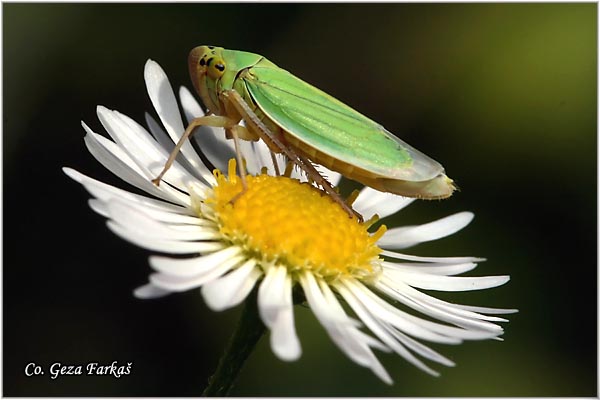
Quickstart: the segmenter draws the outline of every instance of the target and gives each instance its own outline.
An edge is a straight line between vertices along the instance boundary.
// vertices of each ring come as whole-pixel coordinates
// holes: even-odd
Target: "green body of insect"
[[[455,189],[452,180],[446,176],[441,165],[397,138],[380,125],[341,102],[277,66],[262,56],[251,53],[207,46],[198,46],[190,52],[188,60],[189,71],[195,88],[209,111],[209,115],[192,119],[160,173],[153,181],[157,186],[170,167],[182,145],[197,127],[204,125],[224,128],[228,138],[234,138],[239,167],[243,165],[238,145],[239,140],[263,140],[272,152],[275,171],[280,174],[273,154],[281,153],[305,171],[310,179],[319,185],[352,217],[362,218],[345,202],[331,185],[313,166],[315,162],[375,189],[404,196],[426,199],[439,199],[449,197]],[[245,169],[239,168],[244,189],[240,195],[246,190]]]
[[[279,142],[288,147],[295,153],[338,172],[347,177],[378,190],[406,196],[427,199],[438,199],[450,196],[454,189],[453,181],[445,175],[441,165],[391,134],[385,128],[336,99],[280,68],[261,55],[209,46],[202,46],[192,49],[189,58],[189,70],[196,90],[211,113],[217,116],[226,116],[238,121],[244,118],[247,128],[239,137],[248,140],[265,139],[271,150],[279,154],[282,150],[260,131],[266,128]],[[247,107],[232,107],[229,94],[236,91]],[[249,112],[262,123],[247,121]]]

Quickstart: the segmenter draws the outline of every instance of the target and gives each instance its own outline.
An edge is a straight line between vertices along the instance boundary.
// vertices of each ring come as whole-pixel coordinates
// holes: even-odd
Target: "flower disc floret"
[[[382,225],[374,234],[368,231],[370,223],[363,223],[354,218],[349,218],[345,211],[327,195],[313,186],[285,176],[272,176],[265,174],[246,177],[247,189],[244,193],[241,180],[235,173],[235,162],[231,162],[228,177],[215,170],[217,183],[212,196],[205,202],[213,207],[221,234],[232,242],[243,247],[251,256],[268,264],[276,263],[287,267],[290,272],[307,270],[329,280],[341,277],[373,277],[379,272],[376,266],[381,249],[375,244],[387,229]]]

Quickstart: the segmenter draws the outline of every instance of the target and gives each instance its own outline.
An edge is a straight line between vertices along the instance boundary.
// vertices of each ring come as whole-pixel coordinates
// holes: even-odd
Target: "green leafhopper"
[[[347,177],[378,190],[404,196],[426,199],[442,199],[450,196],[455,188],[451,179],[446,176],[441,165],[393,135],[382,126],[329,95],[280,68],[261,55],[209,46],[200,46],[191,50],[188,59],[189,71],[194,87],[211,114],[192,120],[161,173],[153,182],[157,184],[172,163],[180,147],[196,127],[203,125],[225,128],[227,137],[234,139],[237,148],[238,139],[264,141],[273,154],[282,153],[306,172],[309,178],[321,186],[352,216],[353,211],[314,167],[312,161],[338,172]],[[244,178],[241,156],[237,150],[240,175]]]

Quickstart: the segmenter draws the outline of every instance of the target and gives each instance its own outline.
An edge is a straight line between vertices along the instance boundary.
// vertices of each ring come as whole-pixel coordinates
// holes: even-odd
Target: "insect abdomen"
[[[373,178],[376,176],[366,171],[357,169],[355,166],[332,157],[324,153],[313,147],[306,144],[287,132],[283,131],[285,140],[296,151],[313,161],[330,169],[338,172],[352,179],[360,181],[361,180],[356,178],[359,176],[368,176]]]

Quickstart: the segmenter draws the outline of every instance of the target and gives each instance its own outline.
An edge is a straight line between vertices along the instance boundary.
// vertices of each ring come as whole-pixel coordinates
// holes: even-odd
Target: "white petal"
[[[166,130],[173,142],[177,143],[186,129],[183,125],[174,93],[169,81],[161,67],[154,61],[148,60],[145,66],[144,75],[149,96]],[[205,166],[196,152],[187,140],[181,148],[181,152],[206,181],[211,184],[215,183],[213,175]]]
[[[364,187],[357,198],[353,205],[354,209],[367,218],[377,213],[381,219],[398,211],[412,203],[416,199],[399,196],[391,193],[381,192],[369,187]]]
[[[432,349],[415,340],[404,334],[398,331],[393,329],[389,329],[390,333],[394,336],[405,346],[419,355],[423,357],[449,367],[455,366],[455,363]]]
[[[184,85],[179,88],[179,99],[188,123],[192,121],[195,118],[201,117],[205,115],[204,111],[202,109],[200,104],[196,100],[194,96]]]
[[[299,359],[302,352],[299,340],[296,333],[293,312],[293,306],[291,302],[280,312],[279,316],[271,328],[271,346],[275,354],[281,359],[285,361],[294,361]],[[288,297],[291,299],[291,277],[288,276],[289,283],[285,283],[290,288]]]
[[[292,169],[290,177],[293,179],[296,179],[303,183],[308,181],[307,173],[302,169],[296,165],[294,164],[293,168]],[[283,167],[284,171],[287,166],[287,165]]]
[[[275,172],[271,155],[271,153],[267,145],[261,140],[254,142],[246,142],[245,150],[241,151],[247,162],[249,164],[248,169],[250,172],[256,174],[260,173],[262,168],[265,167],[270,175],[275,175]],[[283,170],[279,171],[283,173]]]
[[[479,315],[474,313],[469,313],[463,310],[453,308],[448,303],[444,304],[442,301],[436,302],[428,302],[424,294],[400,282],[392,282],[389,278],[382,277],[375,285],[378,290],[416,310],[430,316],[449,323],[469,329],[491,332],[497,335],[502,334],[503,330],[500,326],[481,320]]]
[[[100,121],[107,132],[123,152],[127,153],[127,158],[135,162],[139,169],[146,177],[150,177],[148,168],[154,163],[166,161],[168,153],[157,143],[145,129],[134,124],[130,124],[123,114],[99,105],[96,109],[97,116]]]
[[[276,319],[280,308],[282,307],[281,302],[283,287],[283,283],[287,274],[285,267],[281,266],[275,266],[268,269],[258,291],[258,299],[259,313],[265,325],[270,328]]]
[[[98,117],[107,131],[144,172],[146,178],[150,180],[156,177],[163,168],[169,155],[167,151],[157,142],[150,135],[142,126],[127,116],[116,111],[112,111],[100,106],[97,108]],[[195,177],[175,161],[163,177],[163,181],[170,183],[185,192],[188,186],[197,181]],[[203,164],[192,164],[206,183],[212,184],[216,181],[213,176]]]
[[[164,211],[174,214],[182,215],[189,214],[191,210],[179,206],[143,196],[131,193],[91,179],[86,177],[81,183],[84,188],[93,196],[103,202],[106,203],[111,200],[116,199],[122,200],[132,204],[132,207],[143,208]],[[185,200],[190,201],[189,196]]]
[[[371,361],[369,367],[374,374],[382,380],[385,384],[391,385],[394,383],[392,379],[387,371],[375,356],[375,355],[371,353]],[[360,330],[359,333],[363,333]]]
[[[114,198],[122,199],[132,204],[181,215],[188,215],[192,212],[186,208],[155,199],[132,193],[104,183],[89,177],[65,166],[62,171],[71,178],[84,186],[85,189],[93,196],[104,202],[107,202]],[[190,198],[186,196],[188,203]]]
[[[331,324],[346,325],[355,327],[361,325],[360,322],[339,313],[338,309],[335,309],[329,306],[315,278],[311,273],[306,272],[300,275],[300,281],[310,306],[313,311],[322,324]],[[322,317],[324,321],[320,321]]]
[[[293,315],[292,289],[292,282],[291,278],[287,273],[287,268],[280,266],[276,266],[269,269],[259,289],[258,296],[258,301],[259,311],[261,318],[265,324],[271,331],[271,346],[275,354],[281,359],[285,361],[293,361],[298,359],[301,354],[301,350],[299,341],[295,331]]]
[[[223,129],[217,129],[203,126],[198,128],[192,137],[192,138],[196,143],[198,148],[201,150],[213,167],[222,171],[227,171],[228,167],[228,161],[236,157],[235,150],[233,146],[233,140],[226,139],[225,132]]]
[[[336,286],[339,292],[358,316],[377,337],[381,340],[389,347],[412,364],[424,371],[434,376],[438,376],[440,374],[430,368],[412,354],[387,331],[380,321],[377,321],[374,317],[360,302],[353,294],[353,293],[341,285]]]
[[[155,286],[150,283],[139,287],[135,289],[134,294],[135,298],[146,299],[150,299],[163,297],[172,293],[171,291],[165,290]]]
[[[198,287],[213,280],[218,278],[237,266],[243,259],[243,256],[237,256],[228,259],[219,264],[213,265],[206,265],[208,268],[196,275],[192,276],[178,275],[174,275],[166,273],[157,273],[150,275],[150,282],[155,285],[164,289],[174,291],[183,291]]]
[[[412,272],[397,270],[386,270],[386,274],[401,280],[411,286],[424,289],[443,291],[461,291],[480,290],[500,286],[506,283],[510,280],[510,276],[499,276],[467,277],[443,276],[416,272]]]
[[[145,128],[134,120],[126,115],[122,114],[117,111],[112,111],[130,130],[137,133],[136,141],[141,137],[145,139],[150,145],[148,150],[154,153],[149,153],[153,159],[158,159],[160,163],[158,166],[158,171],[162,170],[166,161],[165,157],[171,154],[165,150],[167,149],[155,140],[151,139]],[[215,183],[214,177],[204,164],[191,161],[184,156],[186,168],[176,162],[171,166],[174,172],[170,172],[172,178],[175,172],[181,176],[182,184],[177,184],[177,186],[187,186],[190,180],[193,182],[197,180],[195,177],[201,178],[203,182],[212,185]],[[156,165],[152,163],[147,165],[152,177],[156,175]],[[153,155],[157,148],[159,156]],[[194,157],[199,159],[194,149]],[[183,153],[179,152],[178,156]]]
[[[365,306],[369,310],[378,315],[389,324],[402,331],[415,337],[439,343],[454,344],[461,343],[463,339],[472,340],[478,340],[494,338],[497,334],[486,331],[473,331],[446,325],[423,319],[405,312],[393,306],[368,289],[358,282],[347,280],[343,282],[351,291],[355,286],[354,294]]]
[[[171,229],[189,232],[199,232],[207,230],[209,228],[215,229],[215,223],[211,221],[189,215],[183,215],[172,211],[168,211],[152,207],[136,202],[127,201],[128,207],[142,212],[154,220],[170,224]],[[126,201],[121,198],[117,197],[108,200],[107,202],[115,201]],[[106,202],[100,201],[104,204]]]
[[[155,119],[147,112],[143,114],[149,131],[154,138],[164,149],[170,153],[174,148],[175,144],[172,140]],[[182,154],[177,154],[176,160],[181,163],[182,159],[185,159]]]
[[[272,164],[270,161],[265,165],[260,158],[259,160],[260,155],[256,152],[255,148],[256,143],[251,141],[239,140],[240,151],[245,161],[247,172],[253,175],[259,174],[263,166],[267,166],[267,168]]]
[[[173,90],[167,77],[160,65],[154,61],[149,59],[146,63],[144,69],[144,76],[148,94],[161,120],[174,142],[178,140],[180,134],[185,130],[178,110],[177,103]]]
[[[157,188],[134,161],[115,143],[91,131],[87,125],[82,124],[87,133],[84,139],[86,146],[92,155],[106,168],[114,174],[128,183],[146,192],[162,199],[174,202],[180,204],[186,204],[186,200],[189,202],[180,191],[176,191],[167,185],[160,188]]]
[[[361,284],[344,279],[343,283],[350,291],[364,306],[370,313],[378,315],[382,319],[393,326],[413,336],[430,341],[439,343],[454,344],[460,343],[462,339],[446,335],[436,333],[423,324],[422,320],[393,307],[379,298],[368,289]]]
[[[476,263],[485,261],[485,258],[469,257],[424,257],[409,255],[388,250],[383,250],[380,255],[388,256],[396,259],[400,259],[404,260],[422,262],[431,262],[440,263],[455,264],[475,262]]]
[[[235,306],[242,302],[250,292],[258,279],[262,274],[259,268],[256,267],[256,261],[252,260],[248,260],[241,266],[228,274],[203,285],[201,291],[205,301],[210,308],[215,311],[221,311]]]
[[[347,356],[359,365],[368,367],[386,383],[391,384],[392,380],[372,352],[364,340],[364,334],[358,334],[355,321],[347,317],[336,298],[331,296],[329,288],[325,285],[319,286],[312,274],[305,272],[300,275],[300,281],[310,307],[333,341]],[[325,293],[321,291],[325,289]]]
[[[170,238],[188,241],[194,241],[211,240],[222,239],[222,234],[214,226],[210,227],[190,225],[180,225],[164,224],[168,230],[167,233]]]
[[[126,203],[121,200],[111,200],[106,204],[109,217],[124,228],[134,234],[144,237],[174,240],[183,240],[188,241],[218,239],[221,238],[221,234],[217,231],[213,229],[208,229],[199,227],[195,230],[184,230],[172,228],[167,224],[157,221],[149,216],[147,212],[135,208]]]
[[[342,177],[340,173],[333,171],[322,165],[316,163],[310,160],[315,168],[324,179],[328,182],[334,187],[338,185]],[[292,170],[291,178],[299,180],[304,183],[304,182],[308,182],[308,175],[305,170],[300,169],[296,164]],[[315,187],[319,188],[322,187],[315,182],[311,182]],[[286,167],[282,159],[282,167],[279,168],[283,171]]]
[[[313,275],[307,272],[300,274],[300,282],[309,305],[314,314],[329,333],[330,329],[333,332],[344,326],[356,326],[360,324],[356,321],[341,315],[337,310],[330,307]],[[335,343],[339,338],[333,338]]]
[[[137,177],[145,178],[144,172],[126,152],[116,143],[96,133],[89,128],[89,126],[82,121],[81,124],[87,134],[84,138],[85,144],[94,157],[104,165],[105,162],[110,163],[114,163],[113,158],[121,162],[117,167],[122,168],[122,171],[115,172],[111,170],[115,175],[120,176],[124,173],[130,173]],[[112,158],[109,160],[105,153],[108,152]],[[104,153],[99,153],[99,151],[104,151]]]
[[[417,244],[442,238],[450,235],[462,229],[472,221],[474,214],[469,212],[461,212],[433,222],[417,226],[398,227],[387,231],[382,238],[378,241],[378,245],[385,248],[400,249],[410,247]]]
[[[360,331],[357,326],[345,326],[345,332],[342,333],[343,338],[343,349],[347,355],[355,354],[358,358],[354,361],[369,368],[378,376],[378,377],[388,384],[392,384],[391,378],[368,346],[374,342],[377,342],[377,340]],[[327,283],[320,279],[318,283],[328,304],[329,307],[341,316],[346,317],[345,312]],[[373,347],[380,348],[384,348],[387,353],[390,350],[382,343],[378,343]],[[364,357],[365,359],[364,364],[361,364],[359,360]]]
[[[175,144],[168,135],[150,114],[145,113],[144,118],[145,116],[146,123],[152,135],[160,145],[163,148],[169,152],[169,154],[174,150]],[[180,151],[174,160],[191,174],[200,180],[205,181],[199,172]]]
[[[360,342],[363,342],[367,346],[391,354],[392,350],[380,341],[377,339],[363,332],[358,329],[354,329],[354,334]]]
[[[463,305],[458,304],[454,304],[455,307],[474,312],[478,313],[491,314],[510,314],[518,312],[518,309],[508,309],[496,308],[482,307]]]
[[[186,254],[212,252],[222,249],[224,245],[221,241],[209,242],[211,241],[201,242],[189,242],[156,238],[141,236],[126,229],[122,226],[114,222],[109,220],[106,224],[111,231],[126,240],[136,245],[146,249],[169,254]]]
[[[342,175],[339,173],[335,171],[331,170],[326,167],[322,165],[319,165],[318,168],[319,171],[328,182],[333,186],[337,186],[339,183],[341,179]]]
[[[198,128],[191,139],[196,141],[198,146],[214,167],[222,171],[226,171],[228,160],[235,157],[235,151],[233,141],[226,139],[224,129],[204,126]],[[195,118],[205,115],[201,108],[187,88],[181,87],[179,93],[180,98],[188,123]]]
[[[96,199],[88,199],[88,204],[92,210],[104,217],[108,218],[109,216],[108,210],[104,202],[101,201]]]
[[[424,293],[402,282],[394,281],[390,284],[391,280],[384,273],[385,279],[389,286],[396,286],[396,288],[413,299],[423,303],[431,305],[439,309],[452,314],[475,320],[502,322],[508,322],[508,320],[499,317],[489,316],[475,312],[469,309],[469,306],[464,306],[454,303],[450,303]],[[488,324],[492,330],[502,330],[500,326],[493,324]]]
[[[470,271],[477,267],[476,263],[449,264],[443,263],[402,263],[382,262],[381,264],[384,269],[398,270],[402,271],[436,275],[444,275],[446,276],[455,275]]]
[[[189,277],[208,272],[216,268],[220,265],[228,262],[233,259],[237,259],[237,257],[243,250],[236,246],[230,246],[218,251],[204,256],[180,259],[176,259],[168,257],[152,256],[149,260],[152,267],[158,271],[170,275],[185,277]]]

